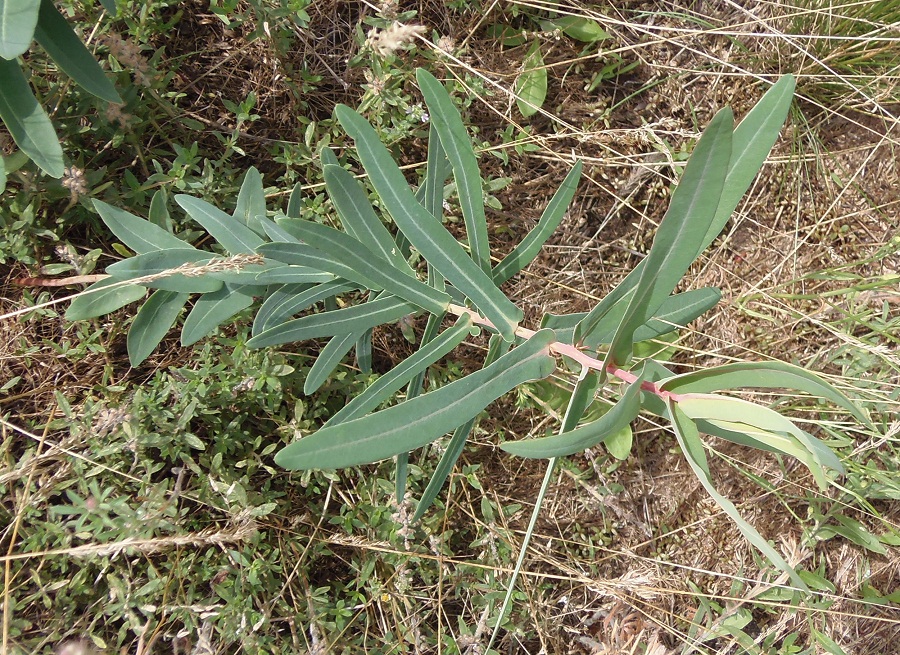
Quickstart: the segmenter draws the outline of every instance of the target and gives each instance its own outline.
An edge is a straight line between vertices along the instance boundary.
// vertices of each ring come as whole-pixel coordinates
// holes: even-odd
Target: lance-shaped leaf
[[[7,60],[11,60],[26,52],[30,45],[38,20],[40,5],[39,0],[0,0],[0,57]]]
[[[374,210],[361,183],[342,167],[333,165],[325,165],[324,172],[326,187],[343,225],[347,233],[364,244],[372,251],[401,271],[411,276],[416,274],[400,253],[393,238]]]
[[[334,311],[329,311],[292,320],[264,331],[250,339],[247,345],[255,348],[269,346],[315,338],[331,336],[338,334],[357,333],[385,323],[395,322],[404,316],[419,311],[418,307],[398,298],[385,297],[374,301]]]
[[[389,261],[381,258],[352,236],[321,224],[304,221],[297,228],[302,239],[319,252],[321,258],[316,264],[319,268],[352,280],[360,281],[369,280],[375,283],[378,287],[369,287],[384,289],[419,306],[432,313],[444,313],[450,302],[450,296],[408,275],[399,275]],[[280,255],[285,252],[303,252],[304,246],[297,244],[270,244],[259,249],[261,254],[276,250]],[[354,277],[351,272],[362,277]]]
[[[21,69],[16,61],[0,58],[0,117],[19,148],[47,174],[56,178],[62,177],[64,171],[63,152],[49,117],[35,98]],[[2,5],[23,4],[0,0],[0,13],[5,9]],[[38,4],[34,3],[36,12]],[[31,33],[26,37],[30,40]]]
[[[534,260],[547,240],[555,231],[561,222],[570,203],[576,191],[582,172],[583,163],[579,160],[568,174],[559,188],[549,202],[537,224],[524,238],[492,271],[492,279],[498,287],[518,273]]]
[[[255,167],[251,167],[246,173],[240,189],[233,217],[257,233],[262,233],[262,226],[257,217],[266,217],[266,204],[262,176]]]
[[[492,323],[507,341],[515,339],[515,328],[525,314],[495,287],[489,276],[468,256],[460,245],[435,217],[417,202],[403,175],[370,124],[348,107],[340,105],[334,111],[346,131],[355,139],[359,156],[380,198],[400,229],[422,256],[473,303]]]
[[[416,193],[416,197],[427,211],[439,221],[443,222],[444,185],[452,170],[443,148],[439,134],[434,121],[432,121],[429,130],[425,180]],[[444,291],[447,287],[445,279],[433,266],[427,265],[428,284],[437,289]],[[398,237],[402,236],[403,232],[398,232]],[[461,304],[466,304],[464,298]]]
[[[875,429],[868,415],[843,393],[820,377],[806,369],[783,362],[740,362],[698,371],[673,377],[666,380],[661,388],[676,393],[706,393],[741,388],[778,388],[800,390],[827,399],[844,408],[870,429]]]
[[[273,241],[295,243],[299,243],[300,240],[276,221],[271,220],[267,217],[257,217],[258,221],[263,228],[267,236]],[[299,220],[286,217],[281,217],[277,220],[289,220],[287,221]]]
[[[336,280],[313,286],[302,284],[290,284],[273,292],[264,302],[262,306],[257,312],[252,329],[252,335],[256,336],[267,329],[274,327],[294,315],[320,301],[358,288],[358,286],[343,280]]]
[[[794,584],[804,591],[808,591],[807,586],[798,574],[770,544],[760,535],[758,531],[743,518],[732,502],[717,491],[712,481],[704,448],[697,427],[670,397],[666,401],[669,416],[678,441],[688,463],[702,485],[723,511],[728,515],[748,541],[758,549],[778,568],[789,575]]]
[[[293,284],[326,283],[336,279],[334,275],[313,267],[294,265],[272,267],[257,273],[253,277],[252,284]],[[226,279],[229,277],[216,274],[216,279]],[[238,281],[244,276],[237,276]]]
[[[491,270],[487,225],[484,206],[482,182],[475,152],[461,117],[446,89],[432,74],[422,69],[417,69],[416,76],[431,117],[431,125],[437,131],[441,145],[451,165],[467,233],[471,257],[487,275]]]
[[[253,254],[259,246],[264,243],[263,239],[251,229],[232,216],[201,199],[186,195],[176,195],[175,200],[186,212],[193,219],[205,228],[213,238],[217,241],[231,254]]]
[[[80,86],[93,95],[112,103],[122,103],[123,101],[93,56],[74,32],[66,20],[56,8],[51,0],[41,0],[38,20],[34,35],[37,41],[51,57],[60,69]]]
[[[789,110],[795,82],[793,77],[789,75],[780,79],[764,96],[735,129],[732,141],[732,153],[724,186],[714,218],[704,238],[698,245],[697,256],[709,246],[725,225],[762,165],[776,139]],[[591,310],[582,328],[582,334],[589,334],[596,323],[634,289],[646,266],[646,259],[640,262],[616,288]]]
[[[148,221],[167,232],[171,233],[173,229],[173,223],[167,205],[167,194],[165,189],[160,188],[152,196],[148,214]],[[97,201],[95,199],[95,208]]]
[[[697,144],[678,186],[672,196],[669,208],[660,224],[652,246],[646,258],[647,263],[609,348],[605,364],[624,365],[631,357],[635,331],[649,320],[675,288],[696,257],[697,249],[714,216],[722,190],[730,156],[733,118],[730,109],[726,108],[717,114]],[[597,346],[591,334],[586,334],[579,323],[575,337],[591,349]]]
[[[356,342],[359,335],[355,332],[345,334],[339,334],[332,337],[316,358],[314,363],[307,375],[304,385],[304,393],[310,395],[316,392],[327,380]]]
[[[356,338],[355,345],[357,366],[363,374],[372,374],[372,340],[373,328],[369,329],[360,334],[354,335]]]
[[[193,247],[158,225],[98,200],[94,198],[93,205],[106,225],[121,242],[139,254],[168,249],[189,249]],[[210,253],[205,253],[207,258],[211,257]]]
[[[464,449],[466,441],[476,422],[477,417],[469,420],[457,427],[450,438],[442,455],[417,505],[412,521],[414,523],[418,521],[432,504],[448,478]],[[488,352],[484,360],[483,368],[489,366],[506,353],[512,344],[502,339],[501,335],[493,334],[489,341]]]
[[[198,267],[217,260],[209,253],[189,247],[150,251],[113,264],[106,268],[107,273],[119,280],[127,280],[155,276],[163,276],[154,280],[138,282],[143,285],[171,291],[193,293],[202,293],[215,291],[222,287],[223,283],[208,276],[187,276],[180,274],[170,274],[171,271],[185,265],[194,265]]]
[[[130,362],[132,367],[136,367],[148,357],[157,347],[174,323],[189,297],[189,294],[162,290],[156,290],[142,306],[136,315],[127,335],[127,348]]]
[[[446,330],[440,335],[382,376],[361,394],[357,396],[326,422],[325,427],[336,425],[364,416],[389,398],[420,372],[446,355],[469,335],[473,324],[470,315],[460,316],[454,326]]]
[[[548,85],[548,74],[544,62],[541,50],[541,44],[539,39],[535,39],[525,56],[523,64],[524,70],[517,79],[515,85],[516,103],[522,116],[527,118],[535,114],[543,104],[546,98]]]
[[[421,447],[476,416],[491,402],[526,381],[546,377],[555,369],[555,361],[548,350],[553,338],[552,330],[541,331],[490,366],[432,392],[376,413],[331,427],[323,428],[312,435],[282,449],[275,457],[276,463],[290,470],[333,469],[374,462]]]
[[[605,414],[595,421],[569,431],[547,437],[501,444],[502,449],[514,455],[529,458],[543,458],[562,457],[576,453],[599,444],[629,425],[638,416],[640,409],[640,388],[643,378],[639,378],[628,387],[620,400]]]
[[[204,294],[195,304],[185,321],[181,335],[181,342],[183,346],[191,345],[211,333],[225,321],[252,304],[255,295],[261,295],[265,287],[245,285],[234,285],[226,282],[223,287],[214,292]]]
[[[107,278],[94,283],[83,292],[74,298],[65,315],[66,319],[72,321],[88,319],[107,314],[133,302],[143,299],[147,292],[145,287],[133,284],[124,284],[120,281],[113,278]]]
[[[267,258],[312,270],[325,271],[356,283],[364,288],[372,290],[381,290],[383,287],[356,270],[353,265],[307,244],[299,243],[274,242],[259,247],[259,253]]]
[[[288,203],[286,211],[286,216],[293,218],[300,218],[301,216],[303,203],[302,190],[302,184],[298,181],[293,188],[289,197]]]

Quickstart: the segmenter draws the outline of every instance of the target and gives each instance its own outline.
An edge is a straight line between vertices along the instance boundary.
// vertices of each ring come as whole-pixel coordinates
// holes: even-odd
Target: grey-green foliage
[[[525,381],[549,376],[560,357],[582,369],[559,435],[501,446],[508,452],[525,457],[556,458],[604,442],[615,457],[627,458],[633,441],[630,424],[641,411],[670,420],[689,465],[709,492],[752,543],[803,587],[802,579],[712,485],[700,432],[799,459],[824,488],[829,470],[842,473],[841,463],[825,444],[770,409],[713,392],[741,387],[784,387],[816,394],[843,407],[866,426],[869,419],[843,394],[806,370],[784,364],[735,364],[676,376],[650,358],[634,364],[635,343],[674,331],[715,305],[721,295],[715,288],[672,294],[690,265],[721,230],[764,161],[787,114],[795,81],[789,76],[778,80],[735,130],[730,109],[719,111],[696,145],[645,261],[589,313],[546,317],[537,333],[520,325],[524,313],[499,287],[529,264],[560,221],[576,190],[582,166],[576,163],[531,233],[493,269],[484,244],[487,227],[475,154],[463,123],[443,85],[425,70],[417,76],[433,123],[424,188],[413,190],[371,125],[351,108],[339,105],[335,115],[355,142],[358,158],[396,231],[389,231],[369,204],[366,189],[327,152],[323,159],[327,189],[339,214],[343,231],[302,219],[296,209],[268,218],[261,181],[255,169],[246,176],[235,215],[228,215],[203,200],[179,195],[175,201],[225,249],[225,255],[199,251],[152,223],[97,202],[97,209],[115,234],[138,255],[108,268],[110,276],[72,304],[69,318],[83,318],[121,307],[141,286],[159,289],[140,311],[127,340],[133,365],[153,351],[191,293],[203,293],[185,320],[181,341],[191,344],[258,298],[264,298],[248,346],[272,346],[310,338],[333,338],[311,373],[308,390],[318,388],[352,347],[368,358],[372,328],[423,313],[431,317],[417,353],[370,387],[318,431],[278,451],[275,462],[290,470],[349,467],[398,456],[398,495],[405,493],[406,454],[451,432],[455,434],[415,514],[421,516],[449,474],[479,413],[492,401]],[[485,330],[494,334],[483,368],[437,389],[421,393],[425,371],[469,333]],[[457,188],[470,190],[463,204],[468,241],[462,244],[442,225],[440,195],[450,173]],[[600,417],[587,411],[598,392],[612,400],[612,408]],[[406,385],[406,394],[391,408],[373,411]],[[424,262],[428,272],[421,277],[410,265],[413,250]],[[438,331],[444,316],[458,316],[457,325]],[[293,316],[323,301],[325,310]]]

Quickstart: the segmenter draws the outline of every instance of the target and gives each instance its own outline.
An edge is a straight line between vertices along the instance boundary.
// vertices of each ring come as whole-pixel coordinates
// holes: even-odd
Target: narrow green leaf
[[[322,147],[319,152],[320,159],[323,169],[329,165],[340,165],[339,160],[332,149],[328,147]]]
[[[290,195],[286,212],[287,217],[292,218],[301,218],[303,201],[302,194],[302,184],[298,181],[293,188]]]
[[[138,311],[129,330],[127,338],[127,349],[131,366],[136,367],[146,359],[156,348],[171,328],[188,299],[189,294],[162,290],[157,290],[148,299]]]
[[[525,237],[492,271],[492,278],[495,285],[500,286],[530,264],[539,253],[545,242],[555,231],[561,222],[570,203],[576,191],[582,172],[583,163],[579,160],[568,174],[546,207],[538,223]]]
[[[446,314],[429,314],[420,344],[420,350],[425,348],[434,338],[436,338]],[[417,396],[421,393],[424,387],[424,381],[427,369],[423,369],[416,374],[410,381],[407,387],[406,395],[408,400]]]
[[[301,238],[318,253],[315,267],[364,284],[369,280],[376,285],[369,288],[386,290],[432,313],[444,313],[450,302],[449,296],[409,275],[400,275],[388,260],[383,259],[352,236],[324,225],[303,220],[297,227]],[[297,244],[276,244],[262,246],[258,251],[265,256],[272,252],[276,252],[283,262],[285,254],[296,253],[301,257],[310,247]]]
[[[246,173],[240,189],[233,217],[258,234],[262,225],[256,220],[258,216],[266,217],[266,203],[262,177],[256,167],[251,167]]]
[[[47,174],[56,178],[61,178],[64,172],[63,152],[49,117],[35,98],[21,69],[15,60],[0,59],[0,117],[19,148]],[[0,0],[0,13],[5,9],[3,5],[20,4],[7,0]],[[39,6],[35,2],[35,11]],[[31,31],[27,37],[30,41]]]
[[[167,204],[167,194],[165,189],[160,188],[152,195],[148,216],[149,222],[159,227],[166,232],[171,234],[173,230],[173,225]],[[138,220],[142,220],[136,217],[132,217]],[[97,207],[95,199],[95,208]]]
[[[567,456],[597,445],[630,424],[640,412],[640,386],[643,380],[639,378],[628,387],[620,400],[605,414],[597,420],[572,430],[548,437],[500,444],[502,449],[514,455],[529,458],[547,458]]]
[[[0,0],[0,57],[7,60],[11,60],[25,53],[29,48],[38,20],[40,5],[40,0]]]
[[[273,241],[279,242],[300,243],[300,240],[277,221],[273,221],[267,217],[257,219],[265,231],[267,236]],[[294,221],[299,219],[293,219],[287,217],[278,220]]]
[[[802,391],[827,399],[844,408],[871,430],[876,429],[867,414],[845,395],[837,389],[815,374],[803,368],[781,362],[741,362],[716,367],[673,377],[667,380],[661,388],[676,393],[711,393],[716,391],[743,388],[784,388]]]
[[[540,22],[542,28],[546,31],[551,31],[554,29],[558,29],[568,36],[585,43],[595,43],[610,38],[610,35],[595,21],[580,16],[569,15],[549,20]]]
[[[507,341],[515,339],[515,328],[524,316],[523,312],[494,286],[487,274],[478,267],[441,223],[418,203],[406,182],[405,178],[369,123],[348,107],[341,105],[334,109],[338,119],[350,135],[355,139],[359,156],[368,173],[373,186],[400,229],[422,256],[464,294],[497,328]]]
[[[132,284],[123,284],[118,280],[111,278],[106,278],[93,284],[73,299],[65,315],[66,319],[70,321],[83,320],[105,315],[133,302],[143,299],[147,292],[145,287]]]
[[[431,215],[440,220],[443,214],[444,189],[446,181],[452,172],[452,168],[444,150],[439,133],[435,125],[436,121],[432,120],[429,129],[428,151],[426,165],[423,205]]]
[[[158,275],[187,264],[204,264],[217,259],[209,253],[188,247],[150,251],[108,266],[106,272],[119,280],[126,280]],[[141,282],[142,285],[177,292],[202,293],[215,291],[222,287],[222,282],[206,276],[193,276],[189,277],[179,274],[172,274],[153,281]]]
[[[256,248],[264,243],[263,239],[252,230],[233,217],[201,199],[186,195],[176,195],[175,200],[185,211],[189,216],[205,228],[213,238],[217,241],[231,254],[255,254]]]
[[[373,330],[371,328],[360,334],[356,335],[355,348],[357,365],[361,372],[365,374],[372,374],[372,336]]]
[[[5,190],[7,179],[7,175],[5,162],[5,158],[0,154],[0,194]]]
[[[525,56],[523,64],[524,70],[518,77],[515,85],[516,103],[522,116],[527,118],[535,114],[542,106],[546,98],[548,85],[548,73],[545,67],[539,39],[535,39]]]
[[[93,198],[93,205],[106,225],[121,242],[139,254],[168,249],[192,249],[191,245],[180,239],[160,226]],[[207,259],[211,258],[211,253],[204,253]]]
[[[283,266],[275,266],[253,274],[252,284],[280,284],[319,283],[325,283],[335,280],[335,275],[308,266],[287,265]],[[225,276],[215,275],[220,279]],[[239,276],[242,280],[245,276]]]
[[[705,452],[696,426],[670,397],[666,402],[676,437],[688,463],[702,485],[719,506],[732,520],[744,536],[778,568],[789,575],[795,585],[805,591],[810,591],[794,568],[790,566],[778,552],[761,536],[757,530],[742,517],[732,502],[717,491],[711,479]]]
[[[386,297],[374,301],[346,308],[308,316],[292,320],[264,331],[249,340],[247,346],[255,348],[330,336],[337,334],[356,333],[386,323],[394,322],[406,315],[416,312],[419,308],[398,298]]]
[[[470,254],[475,263],[487,274],[491,273],[490,254],[481,175],[474,149],[461,117],[445,87],[430,73],[423,69],[417,69],[416,76],[431,117],[431,125],[437,131],[441,145],[452,167],[468,238]]]
[[[256,315],[252,329],[252,335],[256,336],[268,329],[280,324],[286,319],[306,309],[319,301],[356,289],[357,285],[349,283],[344,280],[334,280],[321,284],[314,285],[302,284],[290,284],[274,292],[266,299]]]
[[[41,0],[38,21],[34,33],[34,37],[64,73],[85,90],[97,97],[112,103],[122,103],[123,101],[101,67],[53,4],[52,0]]]
[[[368,416],[325,428],[282,449],[275,457],[276,463],[290,470],[342,468],[377,461],[421,447],[476,416],[490,403],[525,381],[546,377],[555,369],[555,361],[549,352],[549,345],[553,340],[552,330],[541,331],[490,366],[432,392]]]
[[[100,0],[101,4],[111,17],[115,18],[117,14],[116,0]]]
[[[392,236],[375,212],[361,184],[347,171],[339,166],[326,165],[324,171],[326,187],[333,202],[346,232],[396,268],[410,275],[416,275],[408,263],[401,255]]]
[[[181,342],[183,346],[191,345],[213,332],[221,324],[252,304],[254,299],[254,294],[260,295],[264,288],[245,285],[234,285],[226,283],[223,287],[211,293],[207,293],[200,297],[185,320],[181,335]]]
[[[697,144],[671,200],[670,205],[659,227],[650,251],[645,259],[646,265],[611,344],[604,364],[624,365],[631,357],[635,331],[649,320],[675,288],[697,255],[697,249],[713,218],[721,193],[730,158],[733,116],[729,108],[720,111],[712,121]],[[575,336],[591,349],[597,346],[589,332],[585,332],[579,323]]]
[[[346,334],[338,334],[331,338],[319,354],[310,370],[304,383],[304,394],[310,395],[316,392],[328,379],[354,345],[358,337],[357,333],[348,333]]]
[[[354,282],[367,289],[374,290],[382,290],[382,286],[355,269],[356,261],[351,264],[338,257],[329,254],[304,243],[273,242],[259,247],[259,254],[270,259],[312,270],[324,271]]]
[[[362,393],[354,398],[326,422],[325,427],[334,426],[364,416],[387,400],[417,374],[449,353],[468,336],[473,325],[471,318],[467,315],[459,318],[453,327],[449,328],[436,338],[382,376]]]

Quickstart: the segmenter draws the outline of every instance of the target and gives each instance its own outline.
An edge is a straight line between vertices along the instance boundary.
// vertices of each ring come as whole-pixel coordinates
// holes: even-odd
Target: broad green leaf
[[[165,189],[159,189],[152,195],[148,216],[149,222],[159,227],[165,231],[171,233],[173,229],[173,225],[167,204],[167,194]]]
[[[183,346],[191,345],[214,331],[221,324],[252,304],[254,298],[254,294],[261,295],[263,288],[245,285],[234,285],[226,283],[219,290],[204,295],[199,298],[185,320],[181,335],[181,342]]]
[[[61,70],[80,86],[95,96],[112,103],[122,103],[123,101],[101,67],[56,8],[52,0],[41,0],[37,26],[34,32],[34,38],[50,56]]]
[[[855,418],[872,430],[876,429],[866,413],[844,394],[815,374],[803,368],[781,362],[740,362],[711,368],[677,376],[666,380],[662,388],[675,393],[706,393],[741,388],[782,388],[803,391],[829,400],[850,412]]]
[[[325,312],[295,319],[264,331],[249,340],[247,346],[255,348],[305,340],[315,338],[332,336],[336,334],[357,333],[382,324],[394,322],[406,315],[419,311],[419,308],[398,298],[386,297],[380,299],[343,309]]]
[[[162,290],[157,290],[148,299],[138,311],[129,330],[127,338],[127,349],[131,366],[136,367],[146,359],[157,347],[174,323],[189,297],[189,294]]]
[[[555,231],[561,222],[570,203],[576,191],[582,172],[582,162],[579,160],[568,174],[546,207],[538,223],[524,238],[492,271],[492,278],[495,285],[500,286],[530,264],[539,253],[545,242]]]
[[[239,192],[235,210],[232,216],[258,234],[261,226],[257,220],[258,216],[266,217],[266,203],[262,177],[256,167],[251,167],[246,173]]]
[[[366,279],[373,282],[377,288],[384,289],[432,313],[444,313],[450,302],[449,296],[409,275],[400,275],[389,261],[383,259],[352,236],[324,225],[302,220],[297,226],[300,237],[318,252],[320,258],[315,265],[322,270],[365,284]],[[285,253],[302,253],[308,248],[299,244],[270,244],[258,249],[261,254],[276,252],[283,258]]]
[[[117,13],[117,8],[115,0],[100,0],[101,4],[111,17],[116,17]]]
[[[438,220],[417,202],[403,175],[370,124],[348,107],[340,105],[334,110],[342,125],[355,140],[358,154],[369,175],[371,183],[400,229],[422,256],[473,303],[492,323],[507,341],[515,339],[515,328],[524,316],[523,312],[494,286],[487,274],[468,256],[460,245]]]
[[[389,372],[383,375],[361,394],[354,398],[326,422],[325,426],[331,426],[346,422],[363,416],[370,412],[391,397],[418,373],[446,355],[469,335],[473,325],[471,318],[467,315],[459,318],[453,327],[447,329],[439,336],[421,348],[413,355],[407,358]]]
[[[666,402],[676,437],[688,463],[702,485],[723,511],[728,515],[748,541],[759,550],[778,568],[789,575],[794,584],[805,592],[809,590],[794,568],[790,566],[778,552],[762,537],[757,530],[742,517],[732,502],[717,491],[712,481],[705,452],[697,427],[670,397]]]
[[[147,292],[145,287],[132,284],[123,284],[118,280],[111,278],[107,278],[94,283],[83,292],[74,298],[65,314],[66,319],[72,321],[83,320],[100,316],[107,314],[133,302],[143,299]]]
[[[816,533],[815,537],[826,539],[836,534],[841,536],[856,544],[873,552],[883,555],[887,555],[887,551],[876,536],[869,531],[859,522],[843,515],[839,514],[833,516],[839,525],[831,524],[820,527]]]
[[[605,414],[597,420],[569,431],[548,437],[500,444],[502,449],[514,455],[529,458],[550,458],[567,456],[597,445],[629,425],[638,416],[640,409],[640,388],[643,378],[639,378],[628,387],[620,400]]]
[[[411,276],[415,274],[407,262],[401,255],[392,236],[375,212],[361,184],[347,171],[340,166],[326,165],[324,171],[326,187],[333,202],[346,232],[396,268]]]
[[[489,403],[526,381],[546,377],[555,369],[555,361],[548,349],[553,339],[552,330],[541,331],[490,366],[436,390],[395,406],[364,417],[322,429],[282,449],[275,457],[276,463],[290,470],[333,469],[374,462],[421,447],[478,415]]]
[[[340,364],[344,357],[354,345],[358,337],[357,333],[346,333],[333,336],[316,358],[314,363],[307,375],[303,390],[306,395],[310,395],[314,393],[326,382],[333,372]]]
[[[569,15],[549,20],[539,22],[543,30],[548,31],[555,29],[559,29],[568,36],[585,43],[595,43],[610,38],[610,35],[596,21],[579,16]]]
[[[28,83],[21,69],[15,60],[0,59],[0,117],[19,148],[47,174],[56,178],[61,178],[64,172],[63,152],[49,117],[34,96]],[[4,0],[0,0],[0,13],[13,4],[24,4]]]
[[[36,28],[41,4],[40,0],[0,0],[0,57],[7,60],[11,60],[23,54],[28,50]]]
[[[180,274],[166,274],[170,271],[184,265],[202,265],[217,259],[209,253],[188,247],[150,251],[108,266],[106,272],[119,280],[127,280],[165,274],[165,276],[158,279],[138,283],[147,286],[172,291],[194,293],[203,293],[215,291],[222,287],[222,282],[206,276],[187,276]]]
[[[345,280],[335,280],[313,286],[306,284],[290,284],[274,292],[266,299],[256,315],[252,329],[252,335],[256,336],[268,329],[280,324],[290,317],[306,309],[319,301],[357,289],[357,285],[349,283]]]
[[[658,229],[649,253],[645,259],[646,264],[620,324],[610,345],[605,364],[625,365],[631,357],[635,331],[649,320],[674,290],[697,255],[699,244],[709,227],[720,197],[731,154],[731,144],[733,117],[729,108],[720,111],[712,121],[697,144],[678,185],[672,196],[669,207]],[[590,349],[598,345],[579,323],[575,337]]]
[[[535,114],[542,106],[546,98],[548,85],[548,73],[545,67],[539,39],[535,39],[525,56],[523,64],[524,70],[518,77],[515,84],[516,103],[522,116],[527,118]]]
[[[322,147],[319,152],[320,161],[322,165],[323,169],[329,165],[340,165],[339,160],[332,149],[328,147]]]
[[[490,253],[480,170],[472,143],[461,117],[445,87],[430,73],[423,69],[417,69],[416,76],[431,117],[431,125],[437,131],[441,145],[451,165],[468,238],[470,254],[475,263],[487,274],[491,273]]]
[[[418,521],[432,504],[446,481],[464,449],[466,441],[476,422],[477,417],[469,420],[455,429],[417,505],[412,521],[414,523]],[[493,334],[489,341],[488,352],[484,360],[483,368],[489,366],[506,353],[512,344],[502,339],[501,335]]]
[[[191,249],[192,246],[156,224],[114,207],[94,198],[93,205],[106,225],[121,242],[139,254],[168,249]],[[212,257],[211,253],[203,253],[207,259]],[[196,253],[201,251],[194,249]]]
[[[198,198],[186,195],[176,195],[175,200],[186,212],[193,219],[205,228],[213,238],[217,241],[231,254],[255,254],[256,248],[264,243],[263,239],[252,230],[238,220],[207,202]]]

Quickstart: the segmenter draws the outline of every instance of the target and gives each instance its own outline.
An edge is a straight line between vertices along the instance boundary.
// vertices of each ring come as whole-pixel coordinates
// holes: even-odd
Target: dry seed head
[[[374,29],[369,32],[367,42],[380,56],[387,57],[392,55],[417,36],[424,34],[426,28],[421,25],[406,25],[396,22],[386,29],[381,31]]]

